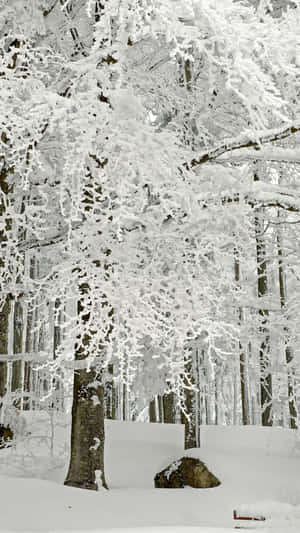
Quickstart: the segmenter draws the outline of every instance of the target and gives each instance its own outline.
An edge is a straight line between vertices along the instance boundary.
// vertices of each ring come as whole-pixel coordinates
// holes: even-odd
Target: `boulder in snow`
[[[194,488],[210,488],[219,486],[221,483],[207,468],[205,464],[197,458],[187,457],[182,457],[181,459],[174,462],[155,476],[155,488],[182,488],[185,486],[190,486]]]
[[[13,433],[10,427],[9,426],[5,426],[2,424],[0,424],[0,449],[3,448],[4,448],[10,445],[9,443],[13,438]]]

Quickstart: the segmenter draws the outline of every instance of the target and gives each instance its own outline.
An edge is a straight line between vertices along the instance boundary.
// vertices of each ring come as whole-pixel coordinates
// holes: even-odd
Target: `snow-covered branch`
[[[52,356],[50,354],[50,353],[43,351],[39,352],[31,352],[12,354],[13,353],[5,354],[0,354],[0,361],[16,361],[23,360],[21,361],[40,362],[44,362],[48,359],[53,358],[53,353]]]
[[[295,134],[300,131],[300,123],[297,122],[288,126],[286,124],[282,127],[269,130],[268,131],[264,130],[255,132],[255,134],[251,133],[242,134],[235,138],[226,140],[218,146],[203,152],[196,158],[192,159],[189,163],[185,163],[187,168],[194,168],[200,165],[217,159],[225,154],[229,154],[234,151],[237,150],[253,148],[257,150],[258,154],[257,160],[262,158],[258,156],[262,145],[282,140]],[[299,157],[299,150],[295,154],[298,159]],[[246,153],[246,157],[249,156],[249,149]],[[288,155],[291,159],[291,154]]]
[[[66,237],[67,237],[70,230],[74,230],[79,228],[82,224],[82,221],[73,224],[69,227],[65,228],[61,231],[51,237],[40,240],[36,239],[27,240],[21,241],[17,246],[19,252],[25,252],[34,249],[42,248],[55,245],[65,241]]]
[[[275,147],[271,146],[269,147],[265,147],[258,149],[241,149],[240,153],[238,150],[233,154],[229,154],[227,153],[219,157],[216,161],[222,163],[226,162],[231,163],[250,161],[263,161],[285,163],[300,164],[300,148],[287,148]]]

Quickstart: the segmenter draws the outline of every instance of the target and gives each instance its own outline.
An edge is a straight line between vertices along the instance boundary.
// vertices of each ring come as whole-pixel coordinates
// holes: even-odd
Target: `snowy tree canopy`
[[[142,360],[153,361],[159,372],[165,368],[164,381],[178,391],[183,378],[186,353],[191,342],[201,337],[209,348],[224,358],[238,338],[238,325],[233,317],[238,293],[229,263],[237,240],[247,259],[246,220],[254,202],[282,203],[298,210],[299,197],[279,184],[253,184],[252,159],[298,162],[300,44],[298,35],[300,9],[287,9],[275,18],[269,1],[257,8],[250,2],[173,0],[76,1],[1,1],[0,32],[2,97],[0,104],[1,128],[1,236],[2,254],[0,278],[3,304],[8,293],[28,300],[38,293],[44,302],[60,301],[57,311],[63,313],[64,340],[58,349],[56,366],[73,357],[74,344],[85,364],[106,367],[109,361],[117,361],[122,379],[132,384]],[[32,256],[38,259],[40,271],[33,276],[27,264]],[[231,202],[238,195],[239,207]],[[278,149],[275,141],[284,143]]]

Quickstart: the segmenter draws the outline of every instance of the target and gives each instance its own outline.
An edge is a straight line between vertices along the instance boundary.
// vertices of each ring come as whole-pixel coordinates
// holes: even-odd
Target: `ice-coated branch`
[[[300,201],[299,194],[297,190],[295,192],[276,185],[258,182],[252,184],[252,190],[245,194],[245,200],[250,204],[254,204],[269,207],[278,207],[291,212],[299,212],[300,208]]]
[[[271,146],[269,147],[265,147],[257,150],[253,149],[245,150],[241,149],[241,152],[238,151],[233,154],[225,154],[219,157],[216,162],[223,164],[225,162],[232,163],[250,161],[263,161],[283,163],[300,164],[300,148],[287,148],[275,147]]]
[[[11,353],[7,354],[0,354],[0,361],[17,361],[21,360],[23,361],[40,362],[44,362],[51,357],[53,358],[53,354],[43,351],[39,352],[18,353],[14,354]]]
[[[82,224],[82,221],[72,224],[71,228],[68,227],[59,232],[55,235],[51,237],[41,240],[37,239],[25,240],[20,242],[17,247],[20,252],[24,252],[28,251],[32,249],[42,248],[54,245],[64,241],[70,230],[74,230],[79,228]]]
[[[194,168],[202,164],[215,160],[224,154],[229,154],[234,151],[246,148],[253,148],[257,151],[258,155],[257,159],[259,159],[260,150],[262,145],[282,140],[295,134],[300,131],[300,123],[294,123],[296,124],[285,125],[280,128],[277,128],[266,131],[259,131],[254,134],[243,134],[237,137],[238,138],[229,139],[218,146],[201,153],[198,157],[193,159],[184,165],[189,169]],[[297,151],[297,159],[299,156],[299,151]],[[249,152],[245,155],[249,155]]]

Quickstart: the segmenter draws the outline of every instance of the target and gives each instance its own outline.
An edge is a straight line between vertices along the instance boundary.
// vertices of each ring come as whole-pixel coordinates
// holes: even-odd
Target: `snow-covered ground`
[[[38,420],[30,420],[32,435],[15,449],[0,450],[0,531],[52,532],[57,531],[96,532],[119,528],[115,533],[130,533],[134,528],[134,533],[223,533],[233,531],[234,523],[232,519],[233,508],[242,513],[263,514],[268,520],[257,524],[263,531],[300,533],[300,452],[295,432],[276,428],[244,427],[203,427],[201,432],[202,446],[200,450],[189,450],[188,454],[203,459],[210,470],[220,478],[222,486],[212,489],[153,489],[153,480],[155,473],[183,454],[183,427],[155,424],[107,422],[106,459],[106,476],[110,487],[109,491],[102,490],[97,493],[62,486],[68,462],[66,450],[69,439],[68,430],[60,420],[60,425],[55,425],[54,439],[51,446],[51,426],[42,414]],[[45,441],[46,427],[49,433]]]

